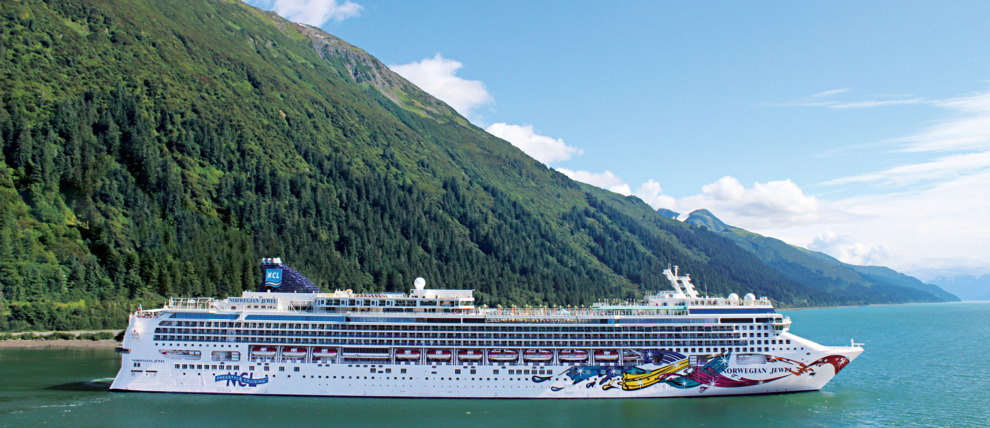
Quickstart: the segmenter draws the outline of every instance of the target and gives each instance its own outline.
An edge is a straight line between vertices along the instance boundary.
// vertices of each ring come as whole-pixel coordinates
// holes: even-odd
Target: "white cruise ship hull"
[[[464,362],[432,363],[411,362],[389,363],[336,361],[315,363],[297,359],[226,362],[176,359],[161,355],[133,341],[111,389],[119,391],[305,396],[445,398],[626,398],[691,397],[782,393],[820,390],[843,368],[863,351],[858,347],[824,347],[786,333],[793,341],[803,343],[801,351],[772,353],[720,354],[711,356],[705,365],[692,364],[689,356],[660,364],[621,364],[617,362],[559,364],[516,364]],[[240,346],[217,348],[217,344],[200,344],[201,355],[210,355],[212,350],[235,351],[247,356],[250,347]],[[752,363],[753,356],[762,357],[762,362]]]
[[[586,308],[546,308],[476,309],[472,291],[427,289],[419,278],[410,293],[354,293],[350,290],[321,293],[313,284],[277,259],[263,259],[262,267],[266,280],[264,290],[218,300],[210,298],[176,298],[163,308],[133,313],[121,348],[122,366],[110,389],[115,391],[361,397],[514,398],[612,398],[689,397],[780,393],[819,390],[864,350],[860,346],[838,347],[823,346],[788,333],[789,319],[775,312],[769,300],[751,295],[721,298],[699,297],[688,277],[665,271],[675,291],[648,296],[641,302],[615,301]]]

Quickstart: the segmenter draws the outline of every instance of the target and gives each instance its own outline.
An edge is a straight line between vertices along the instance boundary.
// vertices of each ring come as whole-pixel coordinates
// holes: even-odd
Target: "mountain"
[[[684,222],[717,233],[735,242],[738,246],[755,255],[770,267],[783,275],[808,287],[823,290],[836,297],[856,304],[877,303],[894,303],[940,301],[959,301],[958,297],[936,286],[897,272],[886,267],[849,265],[823,253],[811,251],[787,244],[779,240],[767,237],[727,225],[706,209],[691,212]]]
[[[662,216],[668,218],[672,219],[676,219],[679,217],[679,213],[666,209],[662,208],[657,210],[657,213]]]
[[[864,301],[806,285],[767,266],[722,235],[659,215],[644,202],[573,181],[470,123],[446,105],[394,73],[368,53],[318,29],[288,21],[235,0],[28,0],[0,3],[0,291],[0,330],[120,327],[137,304],[160,304],[164,296],[228,296],[260,285],[257,263],[263,257],[279,257],[323,289],[405,291],[419,275],[436,288],[472,288],[481,305],[586,305],[602,298],[629,298],[666,287],[661,270],[674,263],[711,293],[754,292],[788,306],[834,305]]]
[[[952,277],[938,277],[930,282],[937,284],[942,288],[958,296],[963,300],[970,301],[990,301],[990,275],[977,276],[969,275],[963,275]]]

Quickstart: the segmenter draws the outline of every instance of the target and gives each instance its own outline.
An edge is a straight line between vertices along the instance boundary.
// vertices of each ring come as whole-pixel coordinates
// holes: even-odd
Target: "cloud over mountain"
[[[464,66],[459,61],[442,57],[439,52],[432,58],[427,58],[420,61],[405,64],[388,66],[389,68],[430,94],[444,101],[462,115],[470,119],[474,116],[476,109],[494,101],[482,81],[464,79],[455,74]]]
[[[537,134],[532,125],[512,125],[504,123],[494,123],[486,128],[487,132],[511,143],[522,150],[528,155],[546,164],[570,159],[573,155],[579,155],[584,152],[579,148],[566,145],[563,140]]]
[[[607,170],[601,173],[597,173],[581,170],[572,170],[564,168],[556,168],[557,171],[562,173],[572,179],[578,181],[608,190],[620,194],[628,196],[632,194],[630,187],[621,178],[611,171]]]
[[[868,265],[879,266],[889,262],[889,251],[887,247],[882,245],[873,245],[865,243],[850,234],[841,234],[829,231],[819,235],[808,245],[808,249],[826,253],[846,263],[857,265]]]
[[[335,0],[245,0],[249,4],[261,8],[274,11],[283,17],[292,21],[319,27],[331,21],[339,22],[349,18],[359,16],[363,9],[362,5],[346,0],[342,4]]]

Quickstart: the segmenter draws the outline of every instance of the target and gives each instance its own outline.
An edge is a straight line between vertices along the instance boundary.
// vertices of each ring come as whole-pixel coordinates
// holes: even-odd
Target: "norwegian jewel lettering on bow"
[[[639,302],[604,301],[589,308],[477,308],[472,290],[427,289],[421,277],[409,293],[353,293],[350,289],[326,293],[278,258],[266,258],[260,263],[263,279],[258,291],[224,299],[200,298],[173,298],[162,308],[133,313],[121,348],[122,366],[113,383],[113,390],[175,392],[292,395],[410,397],[604,398],[740,395],[819,390],[864,350],[860,345],[824,346],[789,333],[790,319],[776,312],[768,299],[732,294],[726,297],[701,297],[687,275],[679,275],[676,267],[664,271],[672,289],[648,295]]]

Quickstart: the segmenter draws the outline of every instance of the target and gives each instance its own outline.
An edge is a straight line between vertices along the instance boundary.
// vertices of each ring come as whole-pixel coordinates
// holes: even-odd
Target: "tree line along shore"
[[[117,346],[122,338],[123,330],[105,330],[101,331],[61,331],[6,333],[0,333],[0,348],[18,348],[37,347],[60,348],[101,348]]]

